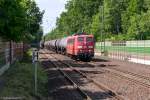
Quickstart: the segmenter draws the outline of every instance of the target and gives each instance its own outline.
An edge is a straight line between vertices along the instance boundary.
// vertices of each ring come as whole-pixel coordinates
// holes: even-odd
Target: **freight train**
[[[61,54],[65,54],[68,55],[77,60],[88,61],[90,61],[94,56],[94,48],[95,44],[94,37],[93,35],[88,35],[85,33],[81,33],[83,34],[75,33],[77,34],[60,39],[53,40],[47,41],[44,43],[44,47],[46,48],[54,51]]]

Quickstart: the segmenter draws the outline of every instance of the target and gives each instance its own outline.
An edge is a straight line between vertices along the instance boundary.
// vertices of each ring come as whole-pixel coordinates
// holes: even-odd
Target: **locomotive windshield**
[[[93,38],[91,37],[87,37],[86,40],[86,42],[93,42]]]
[[[84,41],[84,37],[78,37],[78,41],[81,42],[83,42]]]

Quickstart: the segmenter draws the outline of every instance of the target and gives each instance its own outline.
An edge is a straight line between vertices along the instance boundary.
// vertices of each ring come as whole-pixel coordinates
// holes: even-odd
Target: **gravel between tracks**
[[[48,89],[49,95],[48,100],[83,100],[82,96],[78,93],[76,89],[71,85],[70,84],[60,73],[52,64],[48,63],[48,59],[43,59],[45,60],[41,60],[42,65],[43,63],[43,68],[44,68],[46,73],[47,73],[49,79],[48,82]],[[44,57],[42,53],[40,56],[40,60],[41,59]]]
[[[107,68],[112,67],[125,71],[126,71],[138,74],[148,77],[150,77],[150,70],[149,66],[142,65],[130,63],[129,62],[125,62],[116,60],[111,60],[109,61],[98,58],[96,58],[91,62],[87,63],[78,61],[78,63],[74,61],[68,57],[62,55],[56,54],[54,55],[56,56],[65,62],[69,63],[79,70],[85,73],[89,76],[93,78],[95,80],[107,86],[118,93],[119,94],[124,97],[125,97],[125,100],[149,100],[150,98],[150,88],[147,88],[138,84],[131,82],[130,82],[127,80],[116,76],[109,73],[110,72],[105,71],[105,67]],[[100,96],[104,92],[102,91],[97,92],[94,86],[89,82],[82,80],[84,79],[79,80],[82,81],[84,85],[85,86],[83,87],[87,89],[84,91],[89,91],[90,93],[94,93],[95,97],[98,95]],[[129,76],[131,75],[127,75],[123,73],[119,72],[116,72],[123,75],[123,74],[127,77],[133,78],[137,79],[134,77]],[[150,84],[150,81],[146,81],[146,83]],[[141,81],[145,82],[141,79],[140,81]],[[93,99],[96,100],[100,100],[98,99]],[[106,98],[102,98],[102,99],[106,99]],[[60,100],[62,99],[58,99],[56,100]],[[92,64],[93,62],[94,64],[94,65]],[[102,92],[101,93],[101,94],[98,93]],[[68,99],[71,100],[73,99]],[[58,76],[57,74],[56,76]],[[111,69],[110,70],[111,72]],[[103,95],[102,96],[103,97]]]
[[[58,63],[56,64],[60,66],[60,68],[62,68],[65,72],[65,73],[69,75],[71,78],[81,89],[82,90],[93,100],[103,100],[101,99],[115,100],[114,96],[111,96],[109,91],[105,91],[96,85],[92,82],[87,79],[75,71],[65,65],[60,62],[59,61],[59,65]]]

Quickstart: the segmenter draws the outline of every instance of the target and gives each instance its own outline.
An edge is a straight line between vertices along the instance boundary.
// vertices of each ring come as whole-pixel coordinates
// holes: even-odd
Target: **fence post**
[[[38,52],[40,52],[36,49],[33,49],[32,54],[32,62],[34,66],[34,91],[36,96],[37,94],[38,84],[37,83],[38,79],[37,81],[38,77],[37,79],[38,75],[38,71],[37,73],[38,69],[37,71],[38,67],[37,69],[38,65]]]
[[[24,58],[24,42],[22,42],[22,58]]]
[[[10,39],[10,48],[9,53],[10,65],[12,62],[12,43]]]

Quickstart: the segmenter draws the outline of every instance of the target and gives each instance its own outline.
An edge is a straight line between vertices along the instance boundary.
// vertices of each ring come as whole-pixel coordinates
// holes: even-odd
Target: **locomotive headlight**
[[[82,50],[79,51],[82,52]]]
[[[81,46],[76,47],[79,49],[80,49],[83,47]]]
[[[93,46],[88,46],[88,48],[93,48]]]
[[[92,50],[89,50],[89,52],[92,52]]]

